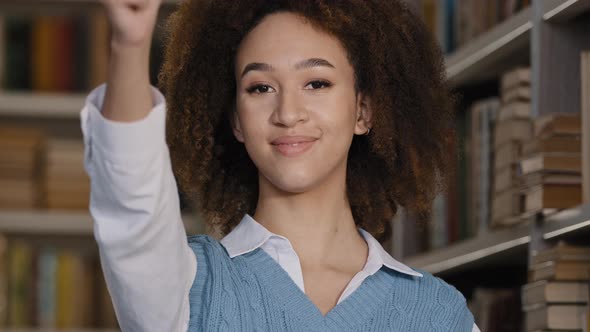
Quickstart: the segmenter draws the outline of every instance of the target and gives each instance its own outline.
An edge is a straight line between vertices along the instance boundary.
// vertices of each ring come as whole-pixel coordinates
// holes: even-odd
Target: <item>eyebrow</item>
[[[330,62],[324,59],[320,58],[309,58],[296,63],[293,67],[297,70],[305,69],[315,67],[322,66],[326,67],[335,68]],[[256,70],[263,71],[274,71],[274,68],[270,64],[264,63],[259,63],[250,63],[246,65],[241,75],[241,79],[250,71]]]

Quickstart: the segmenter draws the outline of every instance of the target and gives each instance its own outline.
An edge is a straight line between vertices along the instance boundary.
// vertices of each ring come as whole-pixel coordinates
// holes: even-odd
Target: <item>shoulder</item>
[[[452,285],[448,283],[439,277],[435,276],[428,272],[417,268],[412,269],[420,273],[424,276],[422,278],[418,278],[423,285],[427,287],[434,297],[433,299],[438,302],[443,303],[449,305],[451,304],[464,305],[466,306],[466,300],[462,293]]]
[[[431,303],[433,311],[437,317],[439,322],[446,322],[452,326],[452,331],[471,331],[474,321],[474,317],[468,308],[466,299],[462,293],[455,287],[442,279],[424,270],[412,268],[423,275],[419,282],[426,288],[426,291],[429,295],[429,300]]]

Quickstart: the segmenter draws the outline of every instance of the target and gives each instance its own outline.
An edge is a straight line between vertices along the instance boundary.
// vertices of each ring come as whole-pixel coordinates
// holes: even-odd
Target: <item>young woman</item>
[[[184,0],[168,21],[169,38],[160,79],[165,96],[149,84],[148,69],[150,44],[160,0],[104,0],[112,25],[112,45],[108,81],[90,93],[80,117],[86,145],[85,166],[92,183],[90,211],[95,221],[95,237],[99,246],[102,266],[122,330],[129,331],[478,331],[462,296],[455,288],[426,272],[406,266],[389,255],[380,244],[390,237],[390,223],[399,205],[423,217],[428,217],[430,203],[454,164],[447,145],[453,134],[452,99],[446,86],[441,54],[420,20],[398,0],[247,0]],[[187,238],[180,215],[177,185],[194,203],[209,224],[222,230],[221,242],[203,234]]]

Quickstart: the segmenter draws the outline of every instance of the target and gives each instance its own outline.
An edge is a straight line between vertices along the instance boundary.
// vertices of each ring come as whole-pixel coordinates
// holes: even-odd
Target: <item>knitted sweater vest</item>
[[[474,321],[471,313],[467,308],[465,298],[452,286],[422,270],[416,270],[423,274],[423,278],[410,276],[384,267],[364,280],[360,287],[324,316],[310,299],[299,288],[282,267],[260,248],[232,258],[218,241],[207,235],[188,236],[189,245],[195,253],[198,264],[197,273],[189,294],[190,310],[189,331],[323,331],[420,331],[471,332]]]

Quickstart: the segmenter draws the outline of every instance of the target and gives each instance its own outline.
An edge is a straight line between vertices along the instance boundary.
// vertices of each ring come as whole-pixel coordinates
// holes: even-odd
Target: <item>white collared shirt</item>
[[[197,264],[196,259],[186,240],[186,233],[181,217],[176,182],[172,172],[169,151],[165,141],[165,101],[163,95],[153,86],[155,106],[145,118],[131,123],[115,122],[103,117],[99,111],[102,107],[106,84],[102,84],[90,93],[80,114],[85,147],[84,166],[91,179],[90,212],[94,220],[94,235],[99,247],[101,263],[120,326],[123,331],[187,331],[189,318],[189,292],[196,275]],[[305,288],[300,262],[288,239],[270,231],[246,214],[239,224],[220,241],[232,258],[261,247],[284,269],[304,293]],[[370,233],[358,228],[368,245],[368,257],[364,268],[355,275],[340,296],[338,304],[356,290],[366,277],[375,273],[383,266],[410,275],[421,277],[422,275],[394,259]],[[475,323],[472,332],[480,332]]]

